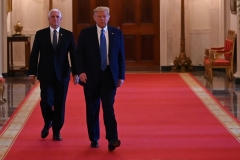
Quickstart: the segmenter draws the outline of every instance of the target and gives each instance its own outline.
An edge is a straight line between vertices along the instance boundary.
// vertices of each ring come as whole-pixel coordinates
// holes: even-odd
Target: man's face
[[[50,14],[50,16],[48,18],[50,26],[55,29],[59,27],[60,25],[60,21],[61,23],[62,18],[59,12],[55,11],[52,11]]]
[[[94,17],[94,19],[96,23],[100,28],[104,28],[107,24],[110,18],[110,15],[105,11],[98,11],[100,12],[96,12],[93,17]]]

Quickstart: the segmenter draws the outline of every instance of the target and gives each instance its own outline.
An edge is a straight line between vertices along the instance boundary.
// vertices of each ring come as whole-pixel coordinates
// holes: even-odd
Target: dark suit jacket
[[[56,72],[57,79],[60,81],[69,81],[70,79],[70,65],[68,59],[68,53],[70,53],[70,58],[72,70],[73,75],[77,74],[76,59],[75,55],[76,53],[76,48],[73,35],[70,31],[60,28],[59,33],[59,38],[57,46],[55,52],[51,42],[50,27],[37,31],[35,37],[30,57],[29,64],[29,75],[37,75],[37,77],[40,81],[45,80],[51,80]]]
[[[87,77],[87,84],[79,83],[87,87],[94,87],[97,85],[101,71],[101,60],[99,44],[98,39],[97,28],[95,24],[94,26],[83,29],[80,33],[78,41],[77,50],[77,59],[79,60],[78,67],[80,73],[86,73]],[[121,30],[118,29],[110,26],[108,26],[109,44],[109,55],[108,53],[109,59],[109,63],[115,86],[117,87],[118,81],[120,79],[125,79],[125,58],[124,45],[123,36]]]

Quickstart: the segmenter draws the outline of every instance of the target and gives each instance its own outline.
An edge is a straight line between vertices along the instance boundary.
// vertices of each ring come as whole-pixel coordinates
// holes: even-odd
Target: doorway
[[[124,38],[125,49],[126,65],[126,71],[160,71],[160,9],[159,0],[73,0],[73,31],[76,42],[80,31],[84,28],[95,24],[93,17],[93,9],[99,6],[108,6],[110,9],[110,18],[109,25],[116,27],[122,30]]]

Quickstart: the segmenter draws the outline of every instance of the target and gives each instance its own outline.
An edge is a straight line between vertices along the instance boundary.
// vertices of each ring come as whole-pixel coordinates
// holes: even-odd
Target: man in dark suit
[[[48,19],[50,26],[44,29],[37,31],[35,37],[30,57],[29,64],[29,81],[34,85],[36,81],[36,76],[40,83],[41,95],[41,99],[40,104],[43,118],[45,123],[43,128],[41,132],[41,138],[45,138],[49,135],[49,130],[52,126],[53,136],[53,140],[61,141],[60,131],[64,123],[65,108],[65,104],[68,88],[70,77],[70,65],[68,59],[68,54],[71,62],[72,71],[75,81],[78,77],[77,69],[75,60],[76,48],[72,32],[69,31],[60,27],[60,23],[62,18],[61,12],[56,9],[52,9],[48,15]]]
[[[117,87],[122,86],[125,78],[125,58],[123,37],[122,32],[118,29],[107,25],[110,17],[108,7],[97,7],[94,11],[93,17],[96,23],[96,25],[86,28],[82,30],[79,36],[77,48],[77,58],[80,75],[80,84],[83,85],[86,104],[87,123],[88,131],[89,138],[91,142],[90,146],[94,148],[98,148],[98,141],[100,136],[99,125],[99,118],[100,102],[102,103],[103,115],[106,132],[106,138],[108,141],[108,150],[111,151],[115,150],[115,148],[120,146],[121,142],[118,138],[117,124],[114,111],[114,104]]]

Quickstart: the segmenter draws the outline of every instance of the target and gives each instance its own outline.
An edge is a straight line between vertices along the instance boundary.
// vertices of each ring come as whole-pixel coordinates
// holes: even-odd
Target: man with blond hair
[[[110,18],[109,9],[110,8],[101,6],[94,9],[93,17],[96,25],[86,28],[82,30],[79,36],[76,55],[78,63],[78,69],[80,73],[80,84],[83,86],[86,104],[87,125],[89,138],[91,142],[90,147],[96,148],[99,146],[98,141],[100,137],[99,124],[99,117],[100,103],[102,104],[103,116],[106,133],[106,138],[108,141],[108,150],[111,151],[115,150],[115,148],[120,146],[121,142],[118,138],[117,123],[115,116],[114,109],[114,104],[117,88],[122,86],[125,78],[125,59],[123,35],[119,29],[109,26],[108,22]]]

